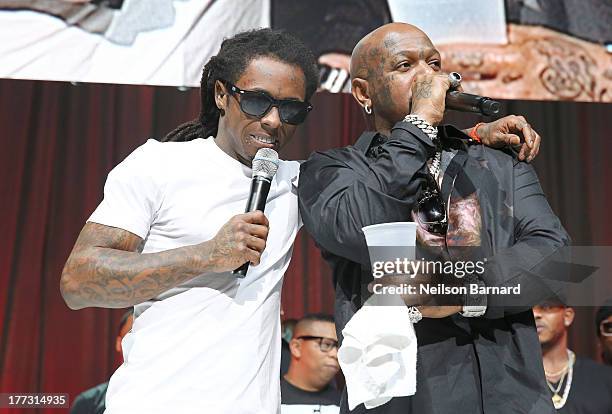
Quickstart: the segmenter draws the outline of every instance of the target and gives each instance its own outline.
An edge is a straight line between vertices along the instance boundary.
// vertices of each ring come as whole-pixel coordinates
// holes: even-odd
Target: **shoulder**
[[[205,151],[207,142],[202,137],[194,140],[182,142],[161,142],[154,139],[149,139],[142,145],[133,152],[138,153],[143,157],[162,158],[167,158],[177,156],[200,156],[200,151]]]
[[[586,372],[592,373],[598,375],[600,375],[607,378],[609,383],[612,384],[612,367],[597,362],[589,358],[583,357],[577,357],[576,362],[577,367],[581,368]]]
[[[99,399],[99,397],[106,394],[108,386],[108,382],[105,382],[98,385],[89,389],[84,391],[76,397],[75,401],[75,405],[79,403],[83,404],[87,402],[90,402],[95,405],[95,401]]]
[[[186,142],[161,142],[154,139],[148,139],[145,143],[138,147],[123,160],[116,168],[116,170],[129,170],[130,174],[137,176],[149,176],[153,177],[162,176],[170,172],[180,170],[187,165],[193,165],[194,161],[200,161],[205,157],[206,147],[203,139],[199,139]]]
[[[319,166],[332,165],[350,165],[366,157],[365,154],[354,146],[347,146],[345,147],[335,148],[323,151],[314,151],[307,160],[301,164],[302,170]]]
[[[293,188],[297,188],[299,180],[300,168],[300,161],[294,161],[280,160],[279,167],[276,174],[275,179],[278,182],[288,182]]]
[[[282,174],[283,178],[286,176],[290,178],[297,176],[299,173],[301,162],[297,161],[280,160],[279,167],[277,174]]]

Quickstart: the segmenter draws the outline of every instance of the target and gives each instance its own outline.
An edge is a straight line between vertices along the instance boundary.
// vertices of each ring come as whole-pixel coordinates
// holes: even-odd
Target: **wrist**
[[[487,296],[480,291],[486,286],[480,278],[475,275],[468,275],[463,278],[463,282],[466,289],[466,293],[463,298],[463,304],[461,312],[461,315],[465,317],[481,317],[486,313],[487,307]]]
[[[482,136],[478,134],[478,129],[486,123],[482,122],[481,122],[477,124],[469,131],[468,135],[475,141],[481,144],[482,144]]]
[[[195,271],[200,272],[207,272],[205,271],[217,272],[220,264],[220,257],[214,254],[214,245],[215,241],[213,238],[212,240],[201,243],[197,245],[189,246],[187,254],[188,259],[193,265]]]
[[[404,118],[404,121],[410,123],[418,128],[426,134],[431,140],[435,144],[437,140],[437,132],[438,134],[437,128],[430,123],[419,115],[411,113]]]

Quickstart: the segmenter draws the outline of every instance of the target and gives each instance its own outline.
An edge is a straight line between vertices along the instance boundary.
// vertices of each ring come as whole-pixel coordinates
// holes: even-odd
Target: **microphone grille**
[[[262,148],[257,151],[252,163],[253,176],[261,176],[268,179],[272,179],[276,173],[279,165],[279,159],[278,154],[275,150],[268,148]]]

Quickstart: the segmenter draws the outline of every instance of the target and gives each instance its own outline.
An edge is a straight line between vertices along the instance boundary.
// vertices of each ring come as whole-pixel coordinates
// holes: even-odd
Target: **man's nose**
[[[268,130],[276,130],[281,126],[282,122],[280,116],[279,111],[277,107],[272,107],[261,119],[261,124],[265,126]]]
[[[541,313],[539,308],[538,307],[534,307],[533,310],[534,318],[537,319],[541,319]]]
[[[417,64],[416,69],[416,73],[419,74],[430,74],[435,73],[435,70],[426,62],[422,60],[419,60]]]

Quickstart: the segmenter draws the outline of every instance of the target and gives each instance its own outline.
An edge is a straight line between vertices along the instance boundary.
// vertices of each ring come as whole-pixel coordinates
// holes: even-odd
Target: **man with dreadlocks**
[[[252,159],[260,148],[280,149],[290,139],[311,108],[308,101],[316,89],[318,76],[313,55],[303,44],[290,35],[268,29],[245,32],[224,41],[218,54],[205,65],[201,83],[201,112],[198,119],[174,129],[165,140],[188,142],[146,142],[110,172],[105,186],[104,199],[84,227],[65,266],[60,286],[67,305],[73,309],[88,307],[118,308],[135,305],[134,330],[123,340],[125,362],[110,379],[105,413],[276,413],[280,406],[280,289],[299,224],[295,184],[299,169],[298,162],[281,161],[271,187],[265,212],[242,213],[250,191]],[[252,263],[246,278],[240,280],[230,272],[246,262]]]

